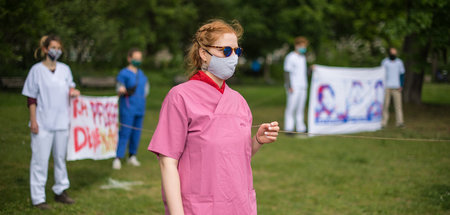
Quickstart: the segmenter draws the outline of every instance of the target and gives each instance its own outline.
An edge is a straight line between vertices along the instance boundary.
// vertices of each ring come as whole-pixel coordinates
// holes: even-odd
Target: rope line
[[[284,130],[279,130],[278,133],[298,134],[306,136],[310,135],[315,136],[323,136],[336,137],[351,138],[368,139],[383,140],[387,140],[408,141],[413,141],[432,142],[450,142],[450,140],[446,139],[430,139],[410,138],[406,138],[386,137],[366,136],[358,135],[354,135],[334,134],[321,134],[305,132],[288,131]],[[259,125],[253,125],[252,128],[255,128],[261,126]]]
[[[142,128],[135,127],[130,125],[124,124],[119,122],[118,124],[121,126],[133,129],[134,130],[138,130],[145,131],[153,133],[155,131],[151,130]]]
[[[404,138],[386,137],[366,136],[358,135],[354,135],[332,134],[318,134],[306,132],[300,132],[292,131],[280,130],[277,132],[281,133],[294,134],[298,134],[306,136],[312,135],[313,136],[337,137],[348,138],[369,139],[380,140],[384,140],[405,141],[409,141],[428,142],[450,142],[450,140],[448,139],[431,139],[409,138]],[[130,128],[136,130],[146,131],[147,132],[154,133],[154,131],[149,129],[140,128],[125,124],[119,122],[118,124],[124,127]],[[252,128],[256,128],[260,126],[261,125],[252,125]]]

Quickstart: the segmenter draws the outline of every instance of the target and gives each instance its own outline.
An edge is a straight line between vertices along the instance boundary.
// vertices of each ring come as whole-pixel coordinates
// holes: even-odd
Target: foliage
[[[25,75],[32,64],[37,61],[32,54],[38,46],[39,38],[43,35],[52,33],[62,36],[65,47],[64,61],[80,69],[74,73],[110,74],[126,64],[125,54],[130,47],[142,48],[146,54],[144,70],[157,69],[152,71],[161,72],[159,64],[153,63],[155,55],[162,50],[168,50],[175,58],[162,67],[170,67],[182,73],[183,69],[182,57],[192,40],[192,35],[201,24],[212,18],[221,18],[229,21],[236,19],[240,21],[245,31],[241,44],[244,48],[244,56],[249,62],[260,57],[265,57],[287,44],[292,48],[293,39],[300,34],[310,39],[310,64],[314,63],[338,66],[377,66],[385,55],[387,45],[400,48],[411,45],[405,43],[405,39],[413,35],[415,48],[405,49],[412,51],[400,52],[400,57],[414,59],[415,64],[409,67],[411,71],[430,70],[430,64],[427,60],[428,53],[437,53],[440,67],[448,67],[448,55],[450,27],[449,2],[445,0],[424,0],[420,1],[406,0],[374,0],[368,1],[346,0],[329,1],[321,0],[314,1],[306,0],[195,0],[191,1],[179,0],[140,0],[132,1],[110,0],[24,0],[20,1],[0,0],[0,62],[2,75]],[[282,59],[275,59],[274,64],[282,63]],[[427,53],[422,53],[425,47]],[[283,71],[273,71],[278,74]]]

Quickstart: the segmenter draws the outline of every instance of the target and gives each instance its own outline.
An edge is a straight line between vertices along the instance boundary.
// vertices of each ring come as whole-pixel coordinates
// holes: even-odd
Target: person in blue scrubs
[[[113,169],[121,169],[121,159],[125,157],[126,149],[128,144],[129,156],[127,162],[134,166],[140,166],[140,162],[137,160],[136,156],[139,144],[141,134],[141,130],[145,112],[146,98],[149,93],[149,82],[143,71],[139,68],[142,61],[142,52],[138,49],[133,48],[128,53],[127,59],[129,63],[129,65],[120,71],[117,77],[117,91],[119,95],[119,120],[120,124],[119,133],[119,138],[117,148],[116,157],[113,162]]]

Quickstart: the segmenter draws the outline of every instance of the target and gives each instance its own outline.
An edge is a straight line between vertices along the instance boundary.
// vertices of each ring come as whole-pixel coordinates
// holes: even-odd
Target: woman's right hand
[[[38,134],[39,130],[39,127],[36,121],[31,121],[30,129],[33,134]]]
[[[127,92],[126,88],[124,86],[120,86],[118,89],[119,96],[120,95],[125,95]]]

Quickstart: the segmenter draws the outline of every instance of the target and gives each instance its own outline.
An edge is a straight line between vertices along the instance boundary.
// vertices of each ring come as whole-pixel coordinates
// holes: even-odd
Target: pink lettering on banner
[[[117,104],[116,104],[109,102],[106,103],[96,102],[91,101],[90,103],[92,112],[92,117],[94,124],[101,125],[99,124],[104,124],[105,127],[112,126],[110,125],[115,125],[117,122]]]
[[[112,125],[116,125],[117,123],[117,107],[118,109],[117,103],[107,103],[107,107],[106,116],[105,126],[108,127]]]
[[[75,127],[74,130],[74,142],[75,152],[79,152],[81,149],[85,147],[89,138],[86,133],[83,127]],[[80,131],[83,136],[82,143],[79,143],[82,141],[79,139],[79,135]]]
[[[104,159],[114,157],[116,149],[118,136],[118,106],[116,97],[103,98],[93,97],[81,96],[71,101],[71,124],[68,156],[67,157],[68,160],[73,160],[89,158],[96,159]]]
[[[89,127],[84,127],[78,126],[74,128],[74,142],[75,152],[78,152],[84,148],[87,147],[94,150],[95,153],[97,149],[101,144],[102,142],[100,138],[101,138],[98,127],[90,131]],[[82,137],[81,139],[79,138]]]
[[[98,124],[102,123],[100,121],[103,114],[103,110],[99,110],[102,109],[102,104],[101,102],[97,102],[91,101],[90,103],[91,107],[93,120],[94,124]]]
[[[100,146],[101,142],[99,131],[99,129],[98,128],[94,128],[96,129],[92,131],[91,135],[92,141],[90,147],[94,149],[94,152],[96,152],[97,148]]]
[[[77,98],[73,100],[73,117],[76,118],[80,115],[88,116],[87,105],[79,98]]]

